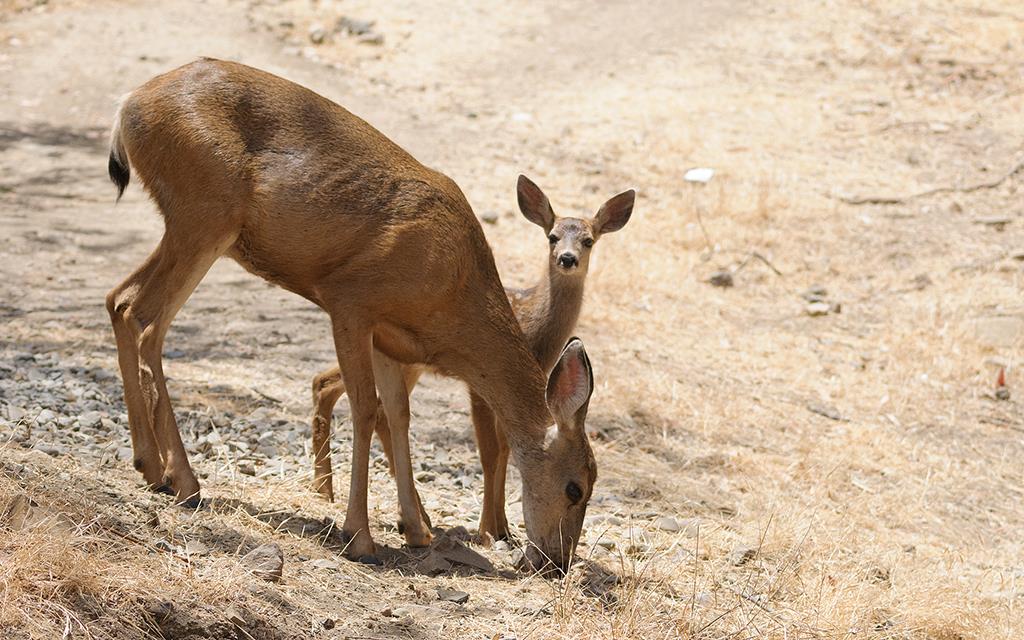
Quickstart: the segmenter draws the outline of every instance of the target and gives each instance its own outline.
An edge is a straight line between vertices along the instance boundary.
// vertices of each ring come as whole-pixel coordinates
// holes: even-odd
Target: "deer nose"
[[[578,266],[578,257],[571,253],[566,252],[560,255],[557,261],[559,266],[567,269]]]

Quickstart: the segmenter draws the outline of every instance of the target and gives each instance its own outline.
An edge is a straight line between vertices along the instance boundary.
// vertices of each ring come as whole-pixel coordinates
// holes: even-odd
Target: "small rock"
[[[681,531],[687,536],[685,537],[693,538],[697,537],[703,525],[701,519],[696,517],[679,520],[677,522]]]
[[[185,554],[191,556],[203,556],[208,555],[210,551],[209,547],[200,541],[198,540],[192,539],[187,541],[184,547]]]
[[[509,564],[514,567],[518,567],[523,566],[526,560],[525,553],[522,548],[514,548],[509,555]]]
[[[43,442],[39,442],[35,443],[34,448],[35,449],[53,457],[56,457],[67,453],[67,447],[58,444]]]
[[[469,541],[472,537],[472,536],[466,527],[462,525],[458,525],[447,530],[444,535],[449,538],[461,541]]]
[[[1009,224],[1013,221],[1013,219],[1005,216],[990,216],[986,217],[978,217],[974,219],[974,222],[982,225],[991,227],[997,231],[1001,231]]]
[[[237,627],[242,628],[246,627],[248,624],[244,611],[234,605],[229,605],[225,611],[225,614],[229,622],[230,622]]]
[[[330,630],[334,628],[336,624],[335,620],[331,618],[325,618],[321,624],[322,628],[326,630]]]
[[[327,30],[322,26],[314,23],[309,30],[309,38],[312,43],[316,45],[322,44],[327,39]]]
[[[176,546],[164,539],[159,539],[154,542],[153,545],[156,549],[167,552],[172,553],[177,553],[178,549]]]
[[[805,313],[810,316],[814,317],[825,316],[831,311],[832,305],[826,302],[811,302],[805,308]]]
[[[395,607],[390,616],[397,619],[394,623],[404,626],[411,626],[414,624],[415,620],[413,616],[413,607]]]
[[[239,472],[244,475],[253,476],[257,475],[255,469],[252,463],[244,462],[238,464],[237,468]]]
[[[734,286],[734,278],[731,272],[725,270],[721,270],[713,273],[708,279],[708,283],[716,287],[727,288]]]
[[[427,471],[422,471],[416,474],[415,479],[418,482],[424,482],[422,483],[430,482],[434,480],[436,476],[432,473]]]
[[[375,32],[373,33],[369,33],[358,36],[357,43],[379,46],[384,44],[385,39],[382,33]]]
[[[481,215],[481,221],[485,223],[493,225],[498,222],[499,218],[498,214],[492,211],[490,211]]]
[[[495,570],[493,564],[485,557],[464,545],[456,539],[445,536],[435,546],[437,552],[445,559],[451,562],[466,565],[489,573]]]
[[[680,530],[680,526],[674,517],[661,517],[654,521],[654,526],[664,531],[672,532],[676,532]]]
[[[697,168],[692,168],[686,171],[683,178],[686,182],[699,183],[703,184],[709,182],[715,173],[714,169],[710,168],[699,167]]]
[[[375,21],[369,20],[361,20],[343,16],[336,21],[335,32],[346,32],[351,35],[362,35],[370,33],[375,24]]]
[[[341,566],[339,562],[333,559],[315,559],[310,561],[310,565],[317,569],[337,571],[341,569]]]
[[[606,527],[619,526],[625,523],[623,520],[617,516],[609,514],[597,514],[599,515],[588,516],[585,520],[585,527],[608,526]]]
[[[811,403],[806,406],[811,412],[836,421],[841,421],[843,420],[842,416],[836,408],[832,406],[816,403]]]
[[[470,596],[468,593],[460,591],[441,588],[437,588],[438,597],[440,600],[452,602],[460,605],[465,603],[469,600]]]
[[[826,288],[820,285],[813,285],[801,294],[801,297],[808,302],[825,302],[828,294]]]
[[[923,273],[914,277],[912,284],[915,289],[920,291],[932,285],[933,281],[927,273]]]
[[[257,547],[241,558],[242,564],[255,576],[271,582],[276,582],[281,579],[283,571],[283,552],[277,544],[271,543]]]
[[[427,575],[434,575],[447,572],[451,570],[452,564],[437,552],[432,549],[427,555],[416,564],[416,570],[420,573]]]
[[[48,409],[44,409],[36,415],[35,420],[36,424],[42,425],[47,424],[56,420],[57,416],[54,412]]]
[[[616,546],[616,542],[606,538],[602,538],[597,541],[596,545],[609,551],[615,550]]]
[[[101,425],[103,415],[97,411],[89,411],[79,416],[78,423],[84,427],[97,427]]]
[[[729,558],[730,563],[734,566],[740,566],[745,564],[757,556],[757,548],[746,546],[741,546],[736,548],[730,553]]]

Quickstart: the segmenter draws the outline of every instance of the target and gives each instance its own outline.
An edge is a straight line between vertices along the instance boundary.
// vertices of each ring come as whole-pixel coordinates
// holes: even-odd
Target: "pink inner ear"
[[[582,364],[579,358],[574,356],[566,360],[563,364],[563,369],[556,384],[556,396],[559,401],[564,401],[573,395],[581,374]]]

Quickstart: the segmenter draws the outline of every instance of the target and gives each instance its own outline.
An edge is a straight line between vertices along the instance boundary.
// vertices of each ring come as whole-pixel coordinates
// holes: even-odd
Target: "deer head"
[[[585,420],[593,386],[593,376],[590,363],[581,340],[572,337],[567,344],[549,377],[546,394],[547,404],[556,424],[548,429],[542,450],[538,454],[520,462],[522,475],[533,480],[523,484],[523,507],[528,536],[533,546],[527,548],[526,557],[536,570],[553,566],[563,571],[567,569],[580,536],[588,502],[597,476],[596,464],[585,429]]]
[[[585,278],[589,265],[591,250],[601,235],[621,229],[630,219],[635,199],[635,190],[628,190],[613,197],[603,204],[592,219],[556,216],[547,197],[537,185],[525,176],[519,175],[517,193],[520,210],[525,218],[544,229],[551,246],[549,257],[551,273],[581,279]]]

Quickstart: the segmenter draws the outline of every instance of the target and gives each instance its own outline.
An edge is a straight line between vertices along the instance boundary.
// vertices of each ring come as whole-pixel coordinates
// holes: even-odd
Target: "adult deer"
[[[186,455],[169,400],[160,354],[169,323],[214,262],[226,254],[254,273],[317,304],[328,313],[354,425],[350,493],[343,530],[351,539],[347,553],[356,558],[375,554],[367,513],[368,456],[377,408],[377,387],[400,408],[389,417],[396,460],[408,459],[408,410],[400,363],[424,363],[465,381],[489,406],[506,429],[511,452],[523,472],[524,519],[530,541],[559,568],[569,565],[596,477],[596,463],[583,427],[593,383],[583,343],[571,340],[547,379],[530,350],[503,290],[486,239],[464,195],[448,177],[425,167],[364,121],[316,93],[281,78],[237,63],[202,59],[152,79],[124,99],[113,125],[109,171],[121,197],[133,166],[164,218],[165,230],[159,245],[131,276],[108,294],[106,301],[117,343],[136,467],[152,488],[173,492],[180,502],[196,502],[200,489]],[[423,536],[423,525],[413,503],[411,468],[395,464],[407,540]]]
[[[560,217],[555,214],[548,198],[535,183],[521,175],[517,187],[518,204],[524,217],[543,229],[549,246],[544,274],[535,286],[525,289],[505,289],[533,354],[543,371],[549,371],[554,367],[562,347],[571,335],[579,317],[592,248],[601,236],[621,229],[630,220],[636,193],[632,190],[618,194],[603,204],[593,218]],[[493,412],[477,394],[471,393],[472,417],[484,475],[484,494],[479,531],[495,538],[508,538],[510,534],[505,513],[505,480],[509,451],[503,428],[497,428]],[[331,414],[334,406],[345,390],[339,369],[335,367],[316,376],[312,384],[314,407],[312,446],[314,454],[314,489],[332,502],[333,496],[330,455]],[[382,396],[375,426],[392,471],[396,469],[387,416],[396,410],[384,406],[388,396]],[[421,365],[404,365],[402,369],[406,388],[411,392],[424,370]],[[429,525],[429,518],[423,510],[417,494],[416,501],[425,522]]]

